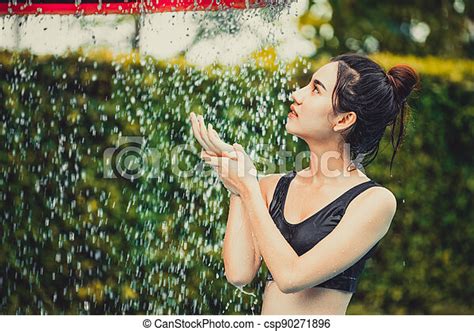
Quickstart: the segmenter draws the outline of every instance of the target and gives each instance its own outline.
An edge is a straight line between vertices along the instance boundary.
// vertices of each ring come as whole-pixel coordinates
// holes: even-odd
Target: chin
[[[290,134],[294,136],[298,136],[296,135],[294,130],[292,130],[291,125],[292,124],[286,123],[285,128],[288,134]]]
[[[303,136],[292,128],[292,125],[288,123],[286,123],[285,128],[288,134],[289,134],[294,137],[292,138],[294,139],[296,138],[306,141],[304,137],[303,139]]]

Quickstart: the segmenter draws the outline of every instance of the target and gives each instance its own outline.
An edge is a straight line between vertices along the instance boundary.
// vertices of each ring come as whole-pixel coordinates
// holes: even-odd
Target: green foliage
[[[299,23],[302,33],[317,46],[318,53],[336,54],[352,51],[360,51],[370,53],[380,51],[401,54],[414,54],[420,56],[432,55],[446,57],[468,57],[472,59],[474,47],[472,28],[474,13],[474,7],[472,1],[459,0],[451,1],[414,0],[408,1],[363,1],[341,0],[309,0],[308,9],[300,18]]]
[[[279,147],[295,152],[305,150],[305,145],[283,135],[287,106],[279,98],[282,92],[289,93],[293,83],[305,84],[310,72],[305,72],[305,64],[294,64],[293,80],[280,82],[271,65],[260,67],[195,69],[178,60],[171,64],[135,56],[112,58],[106,54],[85,57],[80,52],[64,57],[42,57],[4,52],[0,56],[0,146],[1,194],[0,312],[11,314],[260,314],[265,266],[247,290],[257,293],[257,298],[243,294],[226,282],[221,253],[228,203],[226,190],[210,176],[179,177],[173,170],[172,152],[177,145],[193,142],[185,154],[179,154],[179,169],[192,169],[200,162],[187,118],[191,111],[204,114],[217,127],[231,128],[221,132],[225,140],[238,142],[281,164],[277,154]],[[470,203],[474,188],[473,159],[470,149],[474,132],[474,102],[472,92],[473,62],[457,61],[458,66],[440,59],[403,58],[381,53],[375,58],[387,67],[394,61],[414,62],[422,77],[422,91],[411,100],[412,112],[405,141],[395,161],[392,178],[387,170],[391,155],[388,136],[382,142],[378,158],[367,170],[369,176],[392,190],[398,199],[398,209],[392,226],[373,259],[369,260],[348,312],[354,314],[430,314],[473,313],[474,283],[472,277],[474,228],[469,221],[474,218]],[[159,147],[161,155],[159,172],[152,179],[144,176],[134,180],[104,178],[104,151],[115,146],[119,136],[141,136],[146,138],[145,148]],[[260,151],[256,137],[263,137],[272,147]],[[262,99],[267,96],[272,109],[263,109]],[[266,165],[258,164],[260,170],[266,171]],[[314,68],[320,62],[308,63]]]

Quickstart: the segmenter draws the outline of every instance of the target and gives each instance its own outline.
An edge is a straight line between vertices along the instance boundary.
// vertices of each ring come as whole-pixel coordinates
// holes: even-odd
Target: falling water
[[[295,88],[302,77],[311,73],[309,64],[303,60],[288,63],[279,60],[272,47],[275,36],[270,34],[263,39],[259,50],[238,65],[228,66],[217,63],[203,68],[183,64],[183,59],[159,60],[144,54],[113,56],[106,52],[87,53],[81,50],[62,56],[40,56],[27,52],[0,51],[0,143],[2,147],[0,157],[0,205],[2,253],[0,259],[0,312],[15,314],[234,314],[259,314],[263,281],[262,269],[248,289],[236,288],[226,281],[221,253],[227,215],[229,195],[212,171],[200,163],[198,146],[193,137],[188,118],[191,111],[204,115],[205,121],[213,124],[225,141],[241,143],[255,160],[259,171],[271,171],[271,165],[292,163],[278,151],[295,149],[296,143],[285,134],[289,92]],[[270,23],[283,14],[285,8],[205,13],[198,17],[202,39],[240,34],[245,21],[257,16]]]

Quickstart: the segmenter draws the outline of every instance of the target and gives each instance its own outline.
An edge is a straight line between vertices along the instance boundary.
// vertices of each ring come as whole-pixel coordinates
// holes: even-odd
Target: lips
[[[295,108],[296,108],[294,104],[293,103],[290,107],[290,113],[291,113],[298,117],[298,113],[297,113]]]

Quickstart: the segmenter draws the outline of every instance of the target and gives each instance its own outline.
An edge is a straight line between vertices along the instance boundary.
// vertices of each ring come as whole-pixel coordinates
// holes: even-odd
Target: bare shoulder
[[[388,189],[382,186],[374,186],[361,193],[361,194],[354,199],[353,203],[349,204],[348,208],[346,212],[350,215],[359,215],[361,220],[371,221],[376,220],[381,225],[385,225],[388,229],[396,212],[397,206],[397,201],[395,195]]]
[[[397,201],[395,196],[388,188],[381,186],[377,186],[368,191],[371,195],[369,199],[368,197],[367,200],[370,200],[370,203],[378,204],[382,210],[383,209],[386,212],[388,216],[394,215],[397,207]]]
[[[270,204],[275,191],[276,186],[278,182],[278,181],[286,174],[283,173],[279,174],[271,174],[260,177],[259,181],[260,189],[266,203],[267,209]]]

